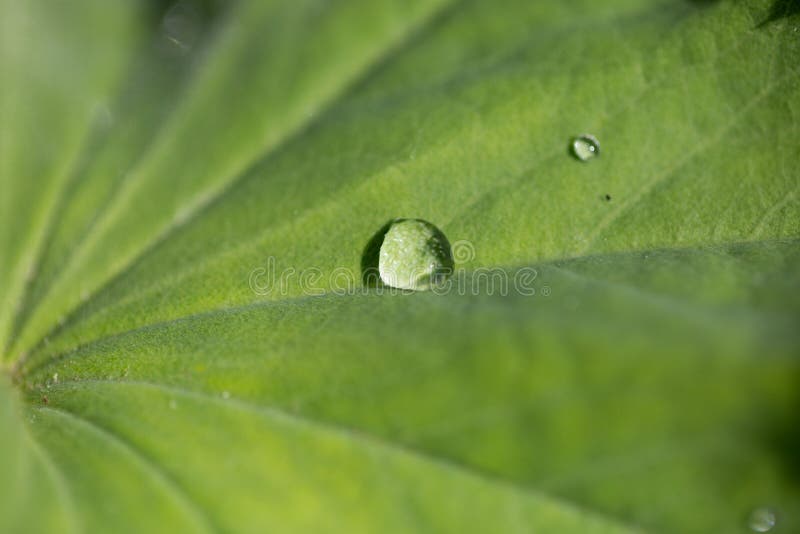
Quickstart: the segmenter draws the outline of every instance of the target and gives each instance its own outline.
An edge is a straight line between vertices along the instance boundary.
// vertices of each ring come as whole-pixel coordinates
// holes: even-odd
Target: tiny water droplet
[[[589,134],[583,134],[573,139],[571,148],[574,156],[580,160],[585,162],[599,155],[600,151],[600,145],[598,140],[593,136]]]
[[[223,391],[221,395],[223,399],[225,399],[226,400],[230,398],[230,393],[227,391]]]
[[[382,282],[388,286],[403,289],[422,291],[431,289],[435,285],[442,282],[452,273],[454,266],[450,243],[442,232],[435,225],[420,219],[397,219],[391,225],[385,235],[380,248],[378,268]]]
[[[170,399],[169,404],[169,408],[173,410],[176,410],[177,408],[177,403],[174,399]]]
[[[769,532],[776,525],[776,515],[771,509],[764,507],[759,507],[752,511],[749,517],[748,523],[751,530],[762,533],[765,532]]]
[[[200,34],[200,17],[198,11],[188,2],[178,1],[167,11],[162,20],[162,30],[164,37],[172,46],[173,50],[180,54],[185,54],[189,52],[196,43]]]

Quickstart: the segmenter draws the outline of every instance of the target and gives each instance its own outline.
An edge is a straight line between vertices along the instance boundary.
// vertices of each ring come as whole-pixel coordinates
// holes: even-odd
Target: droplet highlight
[[[443,232],[434,225],[421,219],[397,219],[391,225],[385,235],[380,248],[378,268],[381,280],[387,286],[406,290],[425,291],[442,283],[453,273],[454,263],[450,244]]]
[[[752,531],[762,533],[771,531],[776,526],[776,516],[774,511],[765,507],[759,507],[752,511],[748,520],[748,525]]]
[[[598,156],[600,152],[600,144],[596,137],[588,134],[583,134],[573,139],[571,147],[571,150],[574,156],[581,161],[588,161]]]

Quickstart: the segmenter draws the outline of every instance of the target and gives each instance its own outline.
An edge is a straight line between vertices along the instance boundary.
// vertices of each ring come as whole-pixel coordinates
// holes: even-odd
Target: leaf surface
[[[0,449],[0,503],[8,531],[50,531],[55,523],[79,531],[154,532],[420,532],[747,532],[750,511],[766,506],[778,515],[777,533],[800,529],[797,431],[800,262],[798,16],[791,4],[754,1],[473,2],[363,0],[178,4],[183,11],[86,0],[78,4],[104,28],[37,12],[44,4],[2,2],[2,13],[34,20],[44,36],[28,51],[26,32],[3,33],[1,65],[12,81],[1,89],[2,295],[0,337],[13,387],[3,382]],[[382,226],[394,217],[419,217],[437,224],[454,244],[458,271],[447,294],[399,294],[361,285],[366,246]],[[568,154],[569,139],[584,132],[600,139],[601,156],[583,164]],[[173,36],[166,21],[177,12],[190,17],[193,33]],[[53,119],[48,152],[37,145],[36,125]],[[52,66],[85,57],[84,72]],[[38,72],[66,80],[54,87],[36,78]],[[79,102],[89,102],[100,118],[91,123]],[[108,52],[93,56],[97,39],[108,39]]]

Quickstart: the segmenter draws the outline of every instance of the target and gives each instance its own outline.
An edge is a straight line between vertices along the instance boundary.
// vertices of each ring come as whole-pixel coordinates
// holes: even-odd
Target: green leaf
[[[800,530],[800,446],[796,418],[800,402],[800,149],[800,48],[796,2],[756,0],[615,0],[606,2],[394,0],[183,2],[176,4],[83,0],[62,6],[47,0],[0,0],[0,346],[4,347],[0,380],[0,521],[1,532],[747,532],[751,511],[764,507],[776,515],[775,533]],[[443,230],[452,244],[457,272],[443,291],[396,293],[361,281],[388,221],[400,217],[425,219]],[[599,139],[601,155],[581,163],[569,151],[572,138],[583,133]]]

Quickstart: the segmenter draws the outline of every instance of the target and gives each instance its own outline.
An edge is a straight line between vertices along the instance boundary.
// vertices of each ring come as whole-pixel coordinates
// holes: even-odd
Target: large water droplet
[[[593,136],[588,134],[577,136],[572,142],[572,152],[575,157],[582,161],[587,161],[599,155],[600,151],[599,141]]]
[[[397,288],[422,291],[427,290],[442,282],[452,273],[454,266],[450,244],[444,234],[434,225],[426,221],[418,219],[397,219],[391,225],[385,235],[380,250],[378,268],[382,282],[388,286]]]
[[[769,532],[776,525],[776,515],[771,509],[764,507],[759,507],[752,511],[749,517],[748,523],[751,530],[762,533],[765,532]]]

